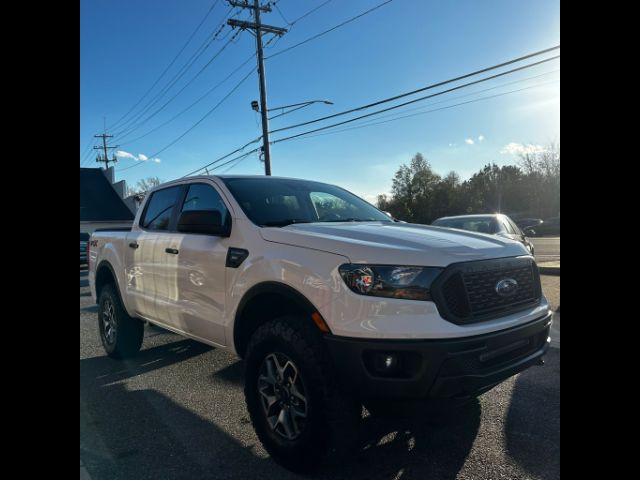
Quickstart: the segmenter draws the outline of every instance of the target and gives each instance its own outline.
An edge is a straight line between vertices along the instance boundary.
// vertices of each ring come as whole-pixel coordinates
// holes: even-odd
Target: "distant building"
[[[113,167],[106,170],[98,168],[80,168],[80,231],[92,232],[100,228],[116,228],[131,227],[134,217],[134,212],[123,200],[126,190],[126,183],[122,181],[114,183]]]

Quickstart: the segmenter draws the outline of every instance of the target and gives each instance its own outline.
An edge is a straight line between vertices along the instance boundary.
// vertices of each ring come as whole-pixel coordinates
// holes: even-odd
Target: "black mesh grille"
[[[466,317],[470,315],[470,306],[468,301],[464,282],[461,273],[456,273],[444,282],[443,287],[443,293],[448,306],[453,314],[459,317]]]
[[[539,274],[535,263],[529,258],[513,258],[496,260],[462,263],[451,266],[441,276],[441,280],[433,287],[432,292],[443,317],[456,323],[469,323],[505,315],[538,303],[541,296]],[[497,283],[505,279],[514,279],[517,283],[517,289],[512,296],[500,296],[496,290]]]
[[[517,305],[524,303],[528,303],[536,299],[536,295],[534,285],[533,272],[530,265],[525,267],[509,269],[501,269],[492,271],[473,273],[468,273],[463,275],[465,288],[467,293],[471,310],[473,315],[483,315],[498,310],[502,310],[506,307]],[[501,297],[496,291],[496,286],[499,281],[506,278],[511,278],[516,280],[518,284],[518,288],[513,296],[509,297]]]

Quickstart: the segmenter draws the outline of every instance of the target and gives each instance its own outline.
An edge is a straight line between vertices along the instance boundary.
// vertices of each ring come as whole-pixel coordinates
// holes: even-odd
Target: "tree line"
[[[467,180],[461,181],[459,174],[452,170],[443,177],[435,172],[428,161],[421,153],[417,153],[408,164],[404,164],[397,170],[392,181],[391,195],[378,195],[377,207],[392,214],[395,218],[412,223],[428,224],[440,217],[466,214],[503,213],[515,219],[529,217],[546,219],[560,215],[560,150],[558,145],[550,144],[546,148],[520,155],[517,164],[499,167],[494,163],[486,165]]]

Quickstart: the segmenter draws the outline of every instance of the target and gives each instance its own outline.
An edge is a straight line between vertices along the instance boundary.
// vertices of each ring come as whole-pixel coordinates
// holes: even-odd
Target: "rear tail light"
[[[90,263],[91,261],[90,251],[91,249],[91,238],[88,239],[86,250],[87,259],[87,263],[89,270],[91,267]]]

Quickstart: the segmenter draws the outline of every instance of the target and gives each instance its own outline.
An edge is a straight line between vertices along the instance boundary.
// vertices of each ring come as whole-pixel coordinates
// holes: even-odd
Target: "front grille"
[[[541,295],[540,281],[537,267],[531,258],[522,257],[485,261],[471,262],[455,264],[446,269],[432,288],[432,293],[442,316],[455,323],[470,323],[506,315],[539,303]],[[517,289],[513,295],[504,297],[496,292],[496,285],[503,279],[514,279],[517,283]]]

